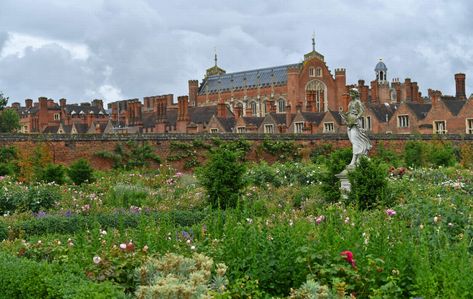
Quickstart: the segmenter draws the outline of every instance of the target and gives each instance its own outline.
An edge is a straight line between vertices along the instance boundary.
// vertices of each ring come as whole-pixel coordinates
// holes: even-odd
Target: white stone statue
[[[361,156],[367,156],[368,152],[372,147],[369,139],[365,130],[361,127],[362,116],[365,110],[363,103],[360,100],[358,91],[355,87],[350,90],[350,96],[351,100],[348,106],[348,112],[340,112],[340,115],[347,125],[347,129],[348,137],[352,145],[353,152],[353,156],[348,168],[354,168],[358,162]]]

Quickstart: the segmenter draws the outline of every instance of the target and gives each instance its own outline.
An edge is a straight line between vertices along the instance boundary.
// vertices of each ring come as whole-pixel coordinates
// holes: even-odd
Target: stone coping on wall
[[[147,133],[145,134],[77,134],[73,135],[59,134],[0,134],[0,142],[13,142],[30,141],[34,142],[49,141],[125,141],[133,140],[138,141],[171,141],[175,140],[182,141],[199,139],[206,140],[217,138],[224,140],[236,140],[240,139],[253,140],[284,140],[305,141],[328,140],[326,141],[347,140],[348,138],[346,134],[278,134],[230,133],[215,133],[211,134],[207,133],[194,134],[172,133]],[[370,139],[374,141],[381,140],[437,140],[466,141],[473,141],[473,134],[444,134],[440,135],[436,134],[370,134]]]

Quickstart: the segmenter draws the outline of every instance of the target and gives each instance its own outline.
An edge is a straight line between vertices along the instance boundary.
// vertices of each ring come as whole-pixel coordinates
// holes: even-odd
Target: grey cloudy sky
[[[10,97],[10,102],[43,96],[58,99],[65,96],[70,102],[88,101],[97,98],[104,98],[106,102],[123,99],[170,93],[181,95],[187,94],[187,79],[202,79],[205,69],[213,65],[213,51],[217,48],[220,66],[229,72],[300,62],[305,53],[311,50],[311,35],[315,31],[316,49],[325,56],[327,64],[331,70],[340,67],[347,68],[347,83],[355,83],[358,79],[373,80],[374,67],[380,57],[387,64],[389,79],[409,77],[418,82],[424,95],[428,88],[440,89],[446,94],[454,94],[454,73],[466,72],[468,96],[473,90],[473,0],[405,0],[401,1],[363,0],[297,0],[233,1],[211,0],[204,1],[95,0],[0,0],[0,91]]]

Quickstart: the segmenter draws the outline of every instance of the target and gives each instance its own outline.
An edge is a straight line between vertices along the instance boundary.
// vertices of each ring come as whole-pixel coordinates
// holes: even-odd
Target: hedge
[[[57,264],[50,264],[43,262],[37,262],[22,258],[15,257],[5,253],[0,252],[0,298],[84,298],[126,298],[122,289],[115,285],[109,282],[97,283],[87,280],[85,276],[72,272]]]

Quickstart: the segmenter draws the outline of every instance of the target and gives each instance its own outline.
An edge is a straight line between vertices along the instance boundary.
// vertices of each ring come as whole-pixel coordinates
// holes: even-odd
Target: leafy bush
[[[340,190],[340,180],[334,175],[338,174],[345,169],[345,168],[350,162],[352,158],[352,148],[345,148],[334,151],[329,157],[326,162],[326,166],[327,170],[321,177],[322,187],[322,192],[324,196],[328,202],[335,202],[339,200],[341,195]]]
[[[245,177],[252,185],[263,187],[270,184],[276,187],[292,185],[294,184],[301,185],[310,185],[320,181],[320,166],[310,163],[287,162],[285,163],[275,163],[270,166],[265,161],[254,165],[250,168]]]
[[[456,155],[456,150],[451,143],[434,143],[430,145],[429,157],[429,161],[432,165],[437,167],[441,166],[445,167],[452,166],[457,162]]]
[[[212,277],[211,272],[213,265],[213,260],[201,254],[194,253],[191,259],[183,256],[171,253],[169,253],[158,259],[151,259],[139,269],[137,269],[136,274],[140,283],[135,295],[139,298],[202,298],[214,291],[216,295],[224,291],[228,282],[225,276],[226,268],[225,264],[216,264],[216,274]]]
[[[380,142],[376,148],[376,152],[375,157],[383,161],[389,165],[395,167],[397,167],[401,165],[401,157],[397,153],[392,150],[385,147],[384,143]]]
[[[280,161],[285,161],[290,159],[295,160],[300,160],[301,158],[299,151],[300,146],[293,141],[282,141],[266,139],[262,142],[261,146],[263,150],[277,158]]]
[[[351,190],[348,197],[349,201],[356,204],[361,209],[369,209],[373,208],[379,204],[384,200],[387,190],[387,168],[385,165],[381,164],[379,160],[370,160],[363,156],[359,161],[358,165],[348,174],[351,185]]]
[[[17,171],[18,170],[17,161],[18,156],[16,148],[12,146],[3,146],[1,147],[0,148],[0,176],[10,175],[14,175]]]
[[[50,163],[43,169],[39,179],[42,181],[49,183],[49,182],[53,182],[59,185],[61,185],[65,183],[66,177],[66,169],[63,165]]]
[[[225,209],[228,208],[236,207],[240,197],[246,184],[243,177],[247,167],[240,161],[241,155],[240,153],[227,150],[223,148],[218,148],[211,152],[206,165],[198,169],[197,174],[200,183],[206,189],[208,200],[212,207]]]
[[[100,284],[91,282],[82,275],[67,271],[64,267],[57,264],[52,265],[47,263],[31,261],[26,259],[19,258],[0,252],[0,298],[103,298],[125,298],[123,291],[110,283],[106,282]]]
[[[47,210],[53,207],[56,203],[60,201],[62,197],[60,192],[56,186],[44,185],[39,185],[35,186],[29,186],[27,193],[23,196],[19,197],[17,203],[17,211],[27,211],[38,212],[41,210]]]
[[[10,187],[12,188],[0,188],[0,215],[9,214],[13,213],[17,208],[18,207],[18,203],[21,198],[25,196],[26,192],[26,190],[22,188],[16,188]]]
[[[92,168],[87,160],[81,158],[73,163],[69,168],[67,172],[69,177],[76,185],[80,185],[84,183],[89,183],[94,181],[93,172],[93,168]]]
[[[417,141],[409,141],[405,144],[404,153],[404,160],[407,165],[407,166],[414,167],[420,167],[425,166],[427,162],[426,145],[427,144]]]
[[[131,206],[131,205],[141,207],[150,193],[150,189],[137,185],[131,185],[127,184],[119,183],[112,188],[107,199],[106,204],[116,207],[123,207],[127,208]]]
[[[324,163],[329,156],[332,151],[333,153],[333,148],[332,144],[328,143],[323,143],[312,150],[310,155],[312,163]]]

